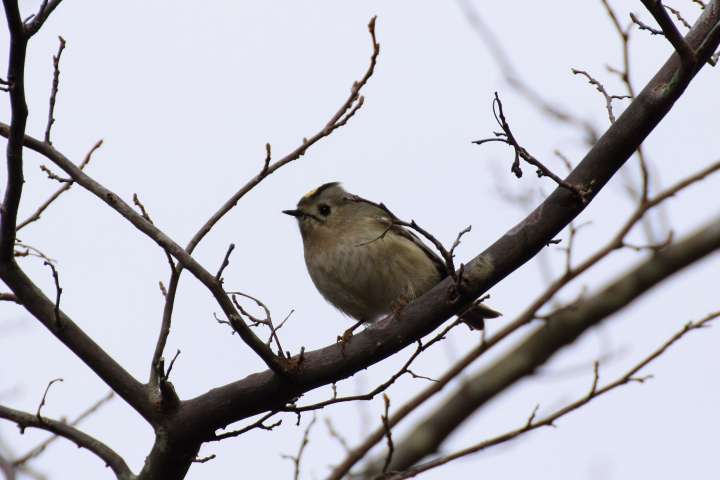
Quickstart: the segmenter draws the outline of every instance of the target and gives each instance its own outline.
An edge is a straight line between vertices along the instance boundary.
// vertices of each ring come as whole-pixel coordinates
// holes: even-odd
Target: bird
[[[394,215],[382,204],[377,204],[345,191],[340,182],[328,182],[302,196],[295,209],[282,211],[297,220],[304,247],[304,257],[308,272],[316,288],[327,301],[342,312],[357,321],[355,328],[363,324],[369,324],[396,311],[409,302],[421,296],[448,275],[446,263],[409,229],[397,224]],[[459,317],[472,329],[484,329],[484,319],[499,317],[500,313],[480,303],[476,303]]]

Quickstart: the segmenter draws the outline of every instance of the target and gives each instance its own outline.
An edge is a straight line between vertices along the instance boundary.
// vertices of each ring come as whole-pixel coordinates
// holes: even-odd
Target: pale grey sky
[[[239,204],[197,250],[197,258],[213,270],[231,241],[237,245],[225,284],[263,299],[279,319],[296,309],[281,338],[293,352],[329,344],[351,323],[320,298],[306,273],[297,225],[279,211],[292,207],[303,193],[326,181],[342,181],[348,190],[385,203],[402,218],[413,218],[449,245],[462,227],[474,225],[458,251],[460,261],[476,255],[526,214],[497,195],[497,185],[517,192],[554,187],[527,167],[521,181],[510,175],[511,152],[499,145],[474,146],[470,142],[496,130],[491,111],[493,91],[500,91],[513,130],[524,146],[559,172],[564,169],[551,153],[557,148],[577,162],[586,149],[577,132],[546,119],[514,93],[455,2],[409,1],[354,1],[199,2],[195,1],[63,2],[31,45],[28,56],[27,88],[31,134],[43,135],[57,34],[66,39],[54,133],[54,145],[76,161],[101,137],[105,142],[86,171],[128,201],[137,192],[158,226],[183,245],[216,208],[261,167],[267,141],[278,159],[324,125],[365,70],[371,49],[366,23],[375,14],[381,51],[376,72],[365,89],[365,105],[351,122],[266,181]],[[715,478],[717,471],[719,329],[691,334],[646,371],[656,376],[649,384],[624,387],[558,422],[559,429],[539,431],[516,442],[428,472],[425,479],[469,478],[478,475],[499,480],[527,477],[602,480],[629,478]],[[62,308],[132,374],[145,381],[164,301],[156,284],[168,278],[167,263],[159,248],[92,196],[75,187],[19,237],[57,259],[63,287]],[[717,254],[660,287],[556,357],[541,373],[501,395],[449,440],[448,451],[521,425],[537,402],[544,411],[586,393],[592,379],[592,360],[609,352],[618,354],[600,371],[604,380],[625,370],[687,322],[718,308]],[[477,2],[473,3],[495,32],[525,80],[543,94],[604,129],[608,122],[602,97],[569,68],[583,68],[603,80],[612,93],[622,93],[621,85],[604,68],[620,62],[619,42],[599,1]],[[108,388],[33,319],[16,308],[0,304],[0,402],[33,412],[49,379],[65,378],[50,391],[45,414],[72,417],[105,393]],[[264,368],[245,345],[211,317],[218,309],[206,291],[188,275],[182,282],[166,356],[181,348],[172,379],[181,397],[186,399]],[[705,68],[645,145],[660,180],[666,186],[720,157],[717,132],[717,69]],[[192,467],[188,478],[292,478],[292,464],[278,455],[296,452],[303,432],[287,414],[281,427],[204,447],[201,453],[218,458]],[[117,450],[137,472],[152,444],[152,430],[121,400],[117,399],[81,426]],[[578,238],[576,259],[604,244],[631,208],[618,176],[578,220],[594,222]],[[535,260],[492,289],[490,304],[506,315],[489,325],[490,332],[512,319],[544,286]],[[669,202],[667,212],[678,237],[716,214],[720,178],[711,178]],[[54,478],[112,478],[97,458],[60,440],[32,465]],[[323,411],[354,445],[364,430],[379,424],[381,398],[363,405],[339,405]],[[662,38],[633,33],[633,79],[639,90],[672,50]],[[322,478],[344,453],[319,421],[304,459],[303,478]],[[429,376],[437,375],[478,338],[464,329],[456,329],[448,343],[426,353],[415,370]],[[561,296],[571,300],[583,284],[592,291],[643,257],[620,251]],[[27,214],[56,187],[37,168],[44,161],[28,153],[22,212]],[[341,394],[380,383],[410,352],[404,352],[339,385]],[[13,425],[0,422],[0,438],[20,454],[46,436],[30,429],[21,437]],[[403,379],[388,392],[395,406],[423,386],[423,380]],[[31,259],[22,263],[48,292],[54,288],[47,267]],[[545,254],[557,273],[562,270],[563,252],[552,248]],[[614,2],[626,22],[629,7],[644,15],[640,2]],[[7,33],[0,33],[0,71],[7,68]],[[690,0],[672,2],[692,19],[699,13]],[[329,387],[304,396],[303,401],[328,397]],[[0,101],[0,119],[8,121],[9,106]],[[399,425],[397,439],[414,422]],[[39,2],[21,2],[33,11]],[[636,174],[635,161],[625,167]]]

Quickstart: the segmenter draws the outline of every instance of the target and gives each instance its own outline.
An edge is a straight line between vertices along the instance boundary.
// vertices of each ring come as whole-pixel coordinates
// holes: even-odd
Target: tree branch
[[[563,275],[551,283],[544,292],[517,316],[514,320],[467,353],[432,384],[423,390],[397,409],[389,419],[389,425],[393,427],[433,396],[438,393],[478,358],[510,335],[537,318],[539,310],[544,306],[565,286],[595,265],[609,254],[623,246],[625,237],[649,209],[654,207],[713,172],[720,170],[720,160],[669,188],[641,206],[621,227],[609,242],[576,266],[567,269]],[[334,468],[327,480],[341,480],[358,461],[362,460],[372,447],[382,440],[384,433],[383,429],[379,428],[370,433],[361,444],[351,450],[343,461]]]
[[[0,406],[0,418],[15,422],[22,432],[29,427],[48,431],[71,441],[81,448],[85,448],[97,456],[111,468],[119,480],[134,480],[134,476],[125,462],[119,455],[105,444],[81,431],[65,423],[25,412],[12,409],[4,406]]]
[[[36,457],[48,448],[46,447],[59,438],[58,434],[50,437],[23,455],[17,458],[12,461],[12,466],[16,468],[26,463],[31,459]],[[112,391],[105,395],[68,424],[71,426],[76,426],[83,420],[98,410],[104,404],[114,397],[114,392]]]
[[[25,31],[28,38],[37,33],[49,16],[60,4],[63,0],[43,0],[38,12],[32,17],[29,20],[25,25]]]
[[[18,231],[33,222],[39,220],[42,214],[58,197],[71,188],[74,183],[75,182],[72,181],[65,183],[57,190],[44,202],[37,208],[35,212],[26,219],[18,224],[16,230]],[[103,140],[98,140],[93,146],[86,155],[82,162],[77,166],[80,170],[84,169],[90,161],[94,152],[102,146]]]
[[[59,47],[57,53],[53,58],[53,79],[51,93],[49,100],[48,118],[44,138],[45,142],[50,144],[51,140],[50,136],[52,127],[55,122],[54,112],[57,94],[59,85],[60,69],[59,70],[61,56],[64,49],[65,49],[66,43],[63,37],[59,35]]]
[[[689,45],[685,40],[670,17],[667,11],[660,0],[642,0],[642,3],[653,16],[660,26],[664,35],[673,46],[680,57],[684,68],[692,68],[697,61],[695,54]]]
[[[346,100],[321,130],[308,139],[304,139],[301,145],[279,160],[272,163],[271,145],[266,143],[266,155],[260,172],[250,180],[218,209],[210,218],[196,233],[187,245],[185,249],[188,254],[192,254],[196,247],[218,222],[248,193],[269,176],[282,167],[302,157],[311,146],[326,137],[345,124],[363,104],[363,99],[360,95],[361,90],[367,83],[374,72],[380,50],[375,33],[375,25],[376,17],[372,17],[368,27],[371,37],[373,49],[367,71],[359,81],[354,82],[349,96]],[[161,357],[167,335],[170,325],[177,288],[184,265],[180,265],[171,275],[163,315],[162,325],[152,363],[154,364]],[[151,378],[153,368],[151,366]]]
[[[599,382],[598,361],[594,365],[594,376],[591,388],[587,394],[575,401],[547,415],[540,419],[536,419],[537,406],[524,426],[493,438],[483,441],[471,446],[395,474],[382,477],[388,480],[398,480],[412,478],[421,473],[448,463],[454,460],[509,441],[530,431],[544,427],[555,427],[555,421],[580,408],[595,399],[621,386],[634,382],[643,383],[648,377],[636,377],[637,373],[665,352],[672,345],[691,331],[707,327],[711,321],[720,316],[720,312],[713,312],[697,322],[689,322],[662,345],[617,379],[598,389]]]
[[[6,18],[10,35],[10,43],[7,80],[10,100],[11,114],[10,124],[7,128],[7,144],[6,148],[7,168],[7,178],[4,197],[1,208],[0,233],[0,263],[8,263],[13,262],[13,249],[15,244],[17,215],[24,181],[23,170],[23,147],[28,111],[25,99],[25,87],[24,82],[27,39],[18,7],[17,0],[3,0]]]
[[[579,302],[571,309],[561,310],[547,320],[545,325],[531,334],[518,346],[470,378],[423,419],[405,436],[396,442],[394,460],[390,470],[406,470],[422,458],[436,451],[447,436],[481,406],[519,380],[531,374],[563,347],[573,342],[583,333],[628,305],[659,283],[720,248],[720,217],[695,232],[658,253],[609,284],[593,297]],[[370,472],[379,470],[382,465],[382,459],[371,462]]]
[[[305,353],[302,365],[290,383],[268,371],[254,374],[242,380],[212,390],[198,397],[184,402],[177,415],[179,434],[203,431],[209,425],[219,427],[262,412],[283,407],[286,402],[313,388],[340,380],[393,354],[429,332],[462,309],[532,257],[588,205],[566,189],[559,187],[528,217],[466,265],[464,276],[467,282],[466,295],[452,299],[449,290],[452,280],[447,278],[423,296],[410,303],[395,317],[379,321],[370,329],[355,335],[343,346],[335,345]],[[696,71],[680,72],[679,58],[672,56],[566,179],[569,183],[587,188],[589,201],[603,187],[665,115],[683,92]],[[702,43],[720,19],[720,8],[707,8],[688,35],[688,41],[693,47]]]

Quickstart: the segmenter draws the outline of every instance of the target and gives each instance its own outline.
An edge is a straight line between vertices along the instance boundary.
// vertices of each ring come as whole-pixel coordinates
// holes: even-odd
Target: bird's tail
[[[502,315],[501,313],[479,302],[475,302],[458,317],[469,326],[472,330],[484,330],[484,320],[498,317]]]

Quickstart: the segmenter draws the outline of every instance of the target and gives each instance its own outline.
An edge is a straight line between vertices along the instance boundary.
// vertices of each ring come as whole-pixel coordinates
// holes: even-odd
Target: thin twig
[[[258,420],[240,429],[220,434],[214,434],[206,440],[209,441],[218,441],[229,438],[236,437],[254,429],[259,429],[269,431],[274,429],[282,424],[282,419],[266,426],[264,422],[279,412],[276,409],[264,415]]]
[[[56,327],[60,327],[60,302],[62,293],[62,289],[59,282],[59,275],[53,263],[48,260],[44,260],[43,264],[50,267],[54,281],[56,290],[56,296],[54,308],[54,312]]]
[[[250,295],[240,292],[226,292],[231,295],[231,297],[234,304],[237,309],[250,320],[252,326],[265,325],[270,331],[270,335],[266,343],[269,347],[274,339],[278,351],[278,355],[284,358],[290,358],[290,355],[285,352],[282,346],[279,338],[278,331],[285,323],[289,317],[290,314],[276,327],[273,322],[269,308],[260,300]],[[255,302],[265,313],[265,318],[261,319],[252,315],[243,308],[237,300],[236,296],[241,296],[249,299]],[[231,326],[235,327],[231,322]]]
[[[592,85],[602,94],[605,99],[608,116],[610,123],[614,123],[616,119],[613,112],[612,104],[612,100],[631,99],[631,95],[609,95],[602,84],[585,71],[572,68],[571,70],[574,75],[582,75],[586,77],[591,85]]]
[[[642,205],[625,223],[617,232],[614,238],[571,270],[554,281],[522,312],[511,322],[467,353],[434,382],[394,411],[388,422],[393,426],[400,422],[440,391],[450,382],[466,371],[467,367],[489,350],[498,345],[513,333],[537,318],[539,310],[551,300],[567,285],[611,253],[621,247],[624,238],[647,211],[661,204],[681,191],[720,169],[720,160],[672,186]],[[383,439],[385,433],[381,427],[371,433],[361,444],[354,448],[342,462],[332,472],[326,480],[341,480],[357,462],[364,458],[372,447]]]
[[[225,255],[221,265],[215,277],[218,282],[221,282],[222,273],[227,266],[229,266],[230,261],[229,260],[231,254],[235,248],[235,244],[231,243],[228,248]]]
[[[643,4],[655,19],[661,28],[664,35],[673,46],[678,54],[682,62],[683,68],[690,69],[697,63],[697,58],[695,53],[679,31],[669,15],[667,10],[663,7],[661,0],[641,0]]]
[[[133,202],[139,209],[143,218],[147,221],[152,224],[154,224],[148,212],[136,193],[133,193],[133,197],[132,198]]]
[[[43,0],[38,12],[27,19],[24,25],[24,31],[28,38],[37,33],[49,16],[62,1],[63,0]]]
[[[25,220],[19,223],[17,227],[18,231],[31,223],[40,219],[42,213],[62,194],[70,189],[74,183],[74,180],[66,183],[56,191],[42,204],[38,207],[36,211]],[[101,139],[93,145],[93,146],[88,152],[82,162],[77,166],[80,170],[84,169],[90,161],[94,152],[102,146],[103,140]]]
[[[329,435],[336,440],[345,451],[346,453],[350,452],[350,447],[347,441],[337,430],[329,417],[325,417],[324,419]],[[337,397],[336,391],[334,396]]]
[[[55,378],[48,383],[46,387],[43,395],[41,400],[39,404],[35,415],[38,420],[42,420],[41,411],[43,407],[46,403],[46,398],[49,391],[52,385],[57,382],[62,382],[65,380],[61,378]]]
[[[471,227],[467,227],[460,232],[455,241],[451,250],[446,249],[442,243],[433,235],[428,231],[422,227],[414,220],[408,222],[400,219],[383,203],[378,203],[356,195],[347,195],[345,199],[357,202],[367,203],[383,210],[388,216],[386,229],[377,237],[369,241],[358,244],[357,246],[363,246],[382,239],[395,227],[405,227],[415,231],[432,243],[440,255],[445,264],[445,269],[448,275],[458,284],[458,277],[454,263],[453,256],[453,250],[459,245],[461,237],[470,231]],[[423,244],[419,244],[419,248],[426,248]]]
[[[45,172],[47,175],[49,179],[57,181],[60,183],[64,183],[66,184],[71,183],[74,181],[72,179],[66,178],[61,177],[52,172],[47,166],[43,165],[40,166],[41,171]]]
[[[98,457],[113,470],[118,479],[131,479],[136,478],[132,473],[122,457],[106,445],[97,439],[88,435],[74,427],[62,422],[45,417],[39,418],[33,414],[0,406],[0,417],[16,423],[22,432],[29,427],[48,431],[69,440],[79,447],[87,449]]]
[[[423,472],[448,463],[454,460],[509,441],[530,431],[543,427],[556,427],[555,422],[566,415],[582,407],[591,401],[621,386],[631,383],[642,383],[647,380],[648,376],[640,377],[635,375],[641,370],[664,353],[671,346],[689,332],[709,326],[710,322],[720,316],[720,312],[714,312],[698,321],[688,323],[658,348],[630,369],[622,376],[598,389],[599,378],[598,363],[594,364],[593,381],[589,392],[577,400],[547,415],[541,419],[535,419],[536,410],[522,427],[463,449],[390,476],[387,480],[399,480],[414,477]]]
[[[651,27],[640,20],[634,13],[630,13],[629,15],[633,23],[637,25],[640,30],[648,31],[652,35],[664,35],[662,30],[656,29]]]
[[[49,106],[47,123],[44,136],[44,141],[49,144],[52,144],[50,136],[51,134],[51,129],[55,121],[54,114],[56,99],[58,91],[60,71],[59,67],[61,55],[66,46],[66,42],[62,36],[58,36],[59,42],[59,47],[57,53],[53,58],[53,79],[50,98],[49,99]]]
[[[682,15],[680,11],[671,7],[667,5],[663,5],[666,9],[674,15],[677,19],[679,21],[683,24],[683,26],[689,30],[692,26],[688,23]]]
[[[0,301],[8,301],[12,302],[19,303],[19,301],[17,297],[14,293],[6,293],[2,292],[4,293],[0,293]]]
[[[170,376],[173,367],[176,360],[179,356],[182,350],[178,349],[177,348],[176,352],[171,361],[166,372],[165,372],[163,376],[163,380],[168,380]]]
[[[292,404],[287,405],[281,410],[298,414],[303,412],[321,409],[331,404],[351,402],[361,400],[371,400],[377,395],[384,392],[402,376],[407,374],[413,376],[433,380],[426,377],[422,377],[415,375],[411,372],[410,367],[420,354],[436,343],[446,338],[446,336],[450,331],[463,322],[461,319],[457,319],[448,325],[439,333],[430,340],[425,343],[419,340],[416,343],[416,349],[406,361],[403,366],[384,382],[379,385],[368,393],[339,397],[334,393],[332,398],[312,404],[300,406]]]
[[[526,81],[530,76],[519,73],[513,65],[507,53],[503,47],[504,43],[497,38],[488,25],[482,18],[479,11],[472,0],[457,0],[469,25],[485,44],[501,71],[507,83],[543,114],[552,119],[579,129],[583,132],[587,145],[594,145],[599,137],[598,133],[592,123],[575,115],[544,98],[541,93],[534,89],[531,82]]]
[[[309,436],[310,432],[316,421],[316,417],[314,414],[312,418],[308,424],[304,431],[300,446],[296,455],[281,455],[282,458],[290,460],[293,462],[294,472],[293,476],[294,480],[299,480],[300,476],[300,470],[302,457],[307,446],[309,442]]]
[[[303,140],[302,144],[279,160],[271,163],[271,150],[270,143],[266,144],[266,155],[260,172],[251,179],[215,212],[196,233],[184,249],[187,254],[191,255],[200,242],[221,219],[248,193],[269,176],[282,167],[302,157],[309,148],[344,125],[363,103],[359,101],[361,91],[375,71],[380,48],[375,35],[375,25],[376,17],[373,17],[368,25],[372,43],[372,52],[369,65],[365,73],[360,80],[354,82],[349,96],[322,129],[307,139]],[[181,265],[172,273],[168,288],[161,329],[151,365],[155,365],[162,354],[170,324],[177,287],[181,274],[186,266]],[[239,324],[234,326],[241,336],[263,359],[270,368],[282,374],[287,374],[285,364],[263,352],[253,337],[252,333]],[[242,324],[236,314],[224,308],[225,313],[231,323],[235,319]],[[151,366],[151,377],[156,369]]]
[[[35,447],[30,450],[25,454],[12,461],[13,467],[19,467],[41,454],[51,443],[62,437],[56,434],[50,437]],[[94,413],[103,405],[113,398],[115,394],[113,391],[110,391],[78,416],[67,425],[76,426],[85,419]]]
[[[570,191],[584,202],[587,200],[587,192],[576,186],[568,183],[556,175],[519,144],[514,136],[506,119],[503,110],[502,103],[497,92],[495,92],[493,103],[493,114],[497,123],[501,128],[503,132],[494,132],[495,137],[473,141],[472,143],[479,145],[490,142],[502,142],[514,148],[515,158],[512,165],[511,170],[519,179],[522,175],[522,171],[520,167],[520,158],[529,163],[537,168],[536,172],[539,177],[546,176],[550,178],[560,186]]]
[[[387,448],[388,448],[382,470],[382,473],[386,473],[391,463],[394,450],[394,446],[391,431],[391,427],[388,420],[389,416],[390,398],[385,394],[383,394],[384,406],[384,413],[381,417],[382,424],[385,434],[387,441]]]
[[[216,458],[216,454],[211,454],[211,455],[203,457],[197,457],[192,460],[193,463],[205,463],[212,460]]]

